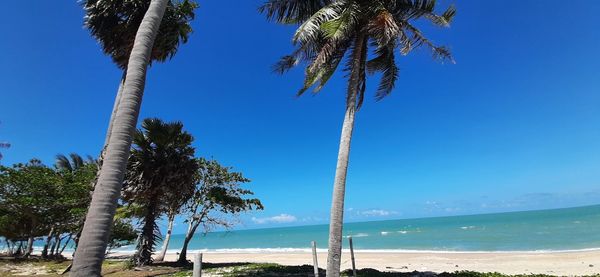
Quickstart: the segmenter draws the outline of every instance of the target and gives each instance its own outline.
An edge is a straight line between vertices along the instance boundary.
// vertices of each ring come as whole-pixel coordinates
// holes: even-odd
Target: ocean
[[[418,251],[438,251],[442,252],[463,251],[566,251],[600,248],[600,205],[582,207],[546,210],[474,215],[348,223],[344,225],[344,237],[352,236],[355,251],[407,252]],[[315,240],[320,251],[325,251],[327,247],[328,225],[314,225],[293,227],[260,229],[210,233],[205,235],[197,234],[190,244],[189,251],[222,252],[265,252],[310,251],[310,242]],[[169,247],[169,252],[178,252],[182,245],[184,235],[173,235]],[[126,252],[134,250],[133,245],[116,250]],[[344,238],[344,248],[348,250],[348,240]]]

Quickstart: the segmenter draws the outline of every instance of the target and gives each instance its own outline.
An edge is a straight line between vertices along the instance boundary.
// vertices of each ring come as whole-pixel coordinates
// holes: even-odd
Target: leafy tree
[[[183,203],[180,199],[189,199],[193,193],[196,181],[195,175],[198,170],[198,164],[194,158],[195,150],[192,146],[193,137],[183,130],[183,124],[179,122],[168,123],[154,118],[144,120],[142,124],[142,130],[137,130],[133,138],[134,145],[131,150],[125,184],[123,190],[124,199],[129,203],[137,204],[143,208],[141,221],[143,225],[137,247],[137,251],[133,258],[136,265],[145,265],[151,263],[156,241],[160,238],[160,231],[155,221],[165,213],[172,214],[178,212],[179,208]]]
[[[179,263],[187,263],[187,248],[189,243],[196,232],[198,228],[201,224],[205,233],[216,227],[230,228],[233,224],[231,217],[243,212],[259,209],[263,209],[262,203],[257,198],[245,198],[254,194],[253,192],[242,188],[242,184],[250,182],[247,178],[243,177],[242,173],[231,171],[231,168],[225,167],[213,160],[209,161],[205,159],[197,159],[200,166],[198,173],[199,182],[190,201],[186,204],[188,228],[178,260]]]
[[[107,133],[107,144],[103,157],[102,165],[89,210],[87,214],[80,241],[74,256],[71,276],[100,276],[102,263],[109,239],[110,231],[116,209],[127,165],[131,145],[139,114],[144,88],[147,68],[151,61],[155,41],[160,41],[166,33],[160,32],[160,27],[167,8],[173,1],[167,0],[151,0],[135,33],[132,46],[127,61],[125,79],[122,85],[122,90],[115,104],[116,109],[110,129]],[[135,5],[120,11],[111,7],[106,11],[116,11],[120,17],[124,17],[123,22],[128,21],[128,14],[136,7]],[[91,9],[86,13],[89,17],[103,11]],[[124,36],[124,33],[114,32],[113,36]],[[112,0],[116,3],[125,1]]]
[[[109,240],[107,254],[113,249],[132,244],[136,239],[139,235],[139,233],[133,226],[132,222],[132,218],[136,217],[131,208],[132,206],[123,206],[118,208],[115,216],[111,234]]]
[[[452,5],[441,13],[436,13],[436,0],[308,0],[304,1],[290,0],[268,0],[259,10],[270,19],[283,24],[299,24],[292,40],[297,49],[291,54],[283,57],[275,66],[275,72],[283,73],[302,63],[306,64],[305,82],[297,95],[301,95],[313,86],[315,93],[321,90],[337,69],[340,63],[345,59],[348,82],[348,86],[345,98],[346,104],[334,184],[330,222],[327,276],[339,276],[340,270],[344,197],[350,145],[356,112],[362,105],[366,88],[366,75],[381,72],[381,80],[375,94],[376,100],[380,100],[392,93],[399,71],[395,61],[396,51],[403,55],[421,46],[431,49],[435,59],[452,59],[448,48],[435,45],[413,24],[415,20],[423,18],[438,26],[448,27],[456,11]],[[370,56],[369,47],[373,52]]]
[[[52,169],[45,166],[38,160],[33,159],[28,164],[17,164],[12,167],[0,167],[0,236],[10,240],[17,241],[27,240],[27,245],[24,256],[31,254],[34,238],[40,236],[45,236],[56,215],[56,199],[60,194],[59,188],[60,178]]]

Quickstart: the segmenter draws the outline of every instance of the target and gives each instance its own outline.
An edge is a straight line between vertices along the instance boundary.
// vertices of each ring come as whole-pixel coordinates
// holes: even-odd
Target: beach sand
[[[359,252],[355,254],[357,268],[372,268],[385,271],[408,272],[414,271],[449,272],[467,270],[481,272],[498,272],[508,274],[530,274],[569,275],[587,275],[600,273],[600,250],[585,251],[537,253],[527,252],[518,252],[496,253],[491,252],[481,253],[474,252],[468,253],[426,253],[422,252],[412,253],[389,253]],[[215,263],[245,262],[260,263],[276,263],[284,265],[295,265],[312,264],[312,255],[308,252],[262,253],[213,253],[209,252],[203,254],[203,262]],[[350,254],[345,252],[342,258],[342,269],[351,268]],[[326,253],[320,252],[317,256],[320,268],[326,268]],[[165,261],[175,261],[177,257],[175,253],[166,255]],[[188,259],[192,259],[194,254],[189,254]]]

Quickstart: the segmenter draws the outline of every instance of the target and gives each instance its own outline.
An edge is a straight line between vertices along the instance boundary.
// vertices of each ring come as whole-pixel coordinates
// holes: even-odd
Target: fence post
[[[319,276],[319,272],[317,255],[316,242],[314,241],[311,242],[312,247],[312,251],[314,270],[314,276],[317,277]]]
[[[355,260],[353,246],[353,241],[351,236],[349,236],[349,242],[351,258],[352,268],[353,272],[353,276],[356,277],[357,275],[355,263]]]
[[[193,272],[193,277],[201,277],[202,265],[202,253],[198,253],[194,255]]]

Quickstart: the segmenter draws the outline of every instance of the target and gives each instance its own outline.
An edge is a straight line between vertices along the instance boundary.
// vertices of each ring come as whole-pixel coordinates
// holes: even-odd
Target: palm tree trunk
[[[156,257],[155,261],[163,261],[167,251],[172,231],[174,223],[175,215],[176,214],[172,213],[169,216],[168,226],[167,230],[161,251],[157,257]]]
[[[346,179],[348,166],[351,141],[355,118],[357,98],[359,90],[361,63],[364,59],[365,47],[365,35],[359,34],[355,42],[354,48],[352,69],[349,83],[345,114],[342,129],[340,142],[333,190],[332,203],[330,215],[330,228],[329,232],[327,268],[326,277],[336,277],[340,276],[341,255],[342,245],[343,217]]]
[[[149,203],[146,209],[145,215],[143,220],[144,224],[138,241],[137,250],[133,258],[134,263],[138,266],[149,265],[152,261],[152,256],[154,249],[155,240],[156,220],[156,205],[157,201],[158,201],[156,197],[152,197],[148,202]]]
[[[136,127],[144,89],[147,68],[150,61],[150,54],[165,10],[169,0],[152,0],[138,29],[131,54],[128,63],[128,68],[120,103],[115,119],[110,141],[103,164],[87,215],[78,247],[74,256],[73,265],[70,276],[84,277],[95,276],[100,276],[103,261],[119,197],[129,155],[132,139],[132,135]]]

